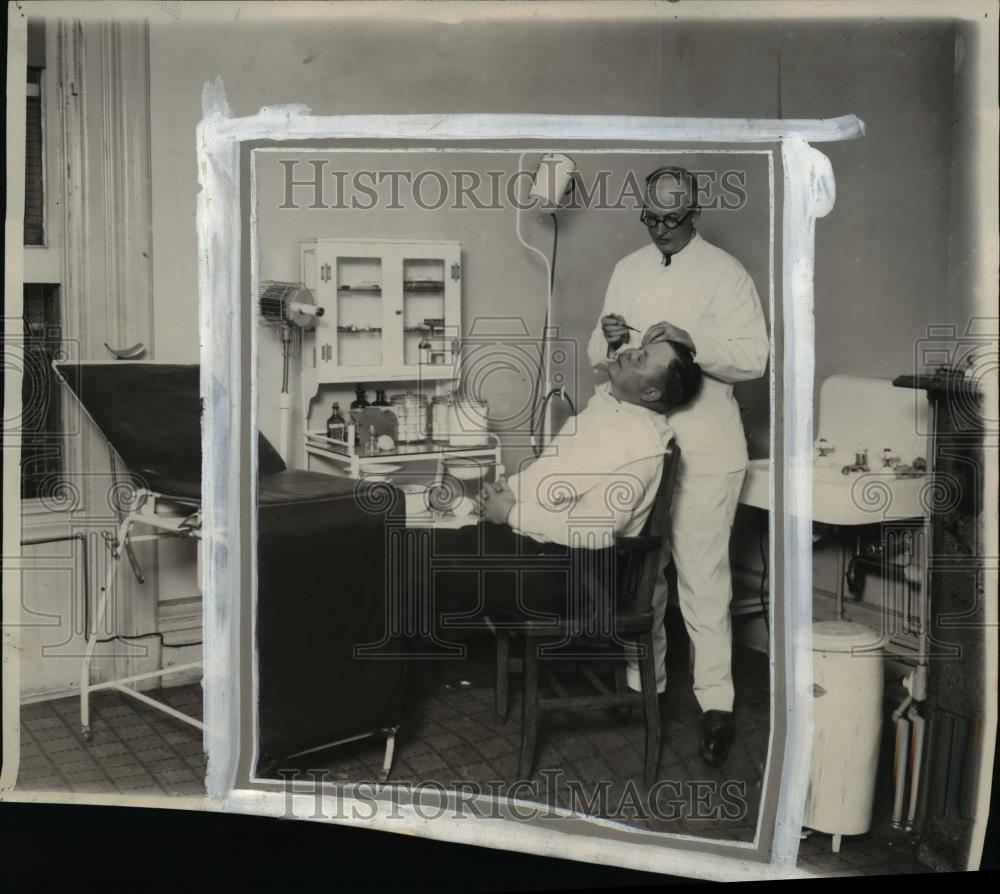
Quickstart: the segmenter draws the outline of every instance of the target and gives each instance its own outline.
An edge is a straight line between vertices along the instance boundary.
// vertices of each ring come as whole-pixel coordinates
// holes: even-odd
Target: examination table
[[[257,651],[256,686],[258,720],[255,776],[274,776],[280,768],[297,766],[300,759],[334,745],[369,736],[386,736],[385,774],[390,768],[394,736],[402,715],[405,685],[404,647],[388,631],[385,571],[387,532],[395,513],[403,511],[403,496],[387,485],[359,497],[355,480],[288,468],[263,434],[258,436],[258,552],[255,632]],[[91,622],[81,695],[81,717],[89,734],[89,691],[99,688],[116,688],[202,729],[199,720],[180,715],[132,688],[136,677],[91,685],[89,663],[110,590],[122,556],[131,558],[130,544],[135,526],[148,526],[161,535],[200,537],[201,450],[199,366],[118,361],[114,363],[56,366],[57,375],[79,401],[126,468],[138,493],[109,542],[113,560],[106,589]],[[244,605],[249,612],[253,594],[245,592]],[[142,677],[167,675],[169,668]]]

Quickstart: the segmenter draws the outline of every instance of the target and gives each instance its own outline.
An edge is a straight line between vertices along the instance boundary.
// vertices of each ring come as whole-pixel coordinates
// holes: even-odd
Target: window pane
[[[27,83],[25,178],[24,245],[44,245],[44,160],[41,99],[40,90],[42,69],[29,66]]]
[[[52,495],[62,469],[63,444],[59,388],[51,364],[61,345],[61,329],[59,317],[59,286],[51,284],[24,284],[24,365],[22,385],[22,499],[32,499]]]

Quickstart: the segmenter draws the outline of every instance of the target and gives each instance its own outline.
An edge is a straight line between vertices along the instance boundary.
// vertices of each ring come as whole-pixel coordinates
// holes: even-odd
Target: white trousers
[[[663,555],[663,567],[673,558],[677,572],[679,603],[694,654],[694,692],[702,711],[715,710],[731,711],[733,706],[731,605],[732,597],[732,579],[729,554],[730,534],[747,469],[719,474],[687,474],[682,469],[677,481],[671,511],[670,552]],[[654,624],[653,643],[658,693],[666,689],[666,633],[663,622],[668,596],[666,581],[660,574],[653,598]],[[631,656],[628,660],[627,682],[630,689],[641,691],[638,663]]]

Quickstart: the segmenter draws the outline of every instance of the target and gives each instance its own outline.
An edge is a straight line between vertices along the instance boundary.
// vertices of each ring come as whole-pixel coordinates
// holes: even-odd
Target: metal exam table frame
[[[89,742],[92,738],[90,703],[92,692],[108,689],[119,692],[203,731],[203,721],[133,688],[137,683],[202,669],[202,660],[193,661],[94,683],[92,670],[98,643],[114,640],[133,642],[155,634],[117,634],[102,639],[100,635],[107,618],[109,602],[117,584],[123,557],[127,560],[139,584],[145,581],[132,549],[132,544],[157,540],[165,536],[198,539],[198,561],[200,566],[201,500],[190,479],[180,489],[188,493],[167,493],[147,486],[142,473],[134,474],[127,507],[112,531],[101,531],[110,556],[102,587],[94,610],[87,604],[86,644],[80,672],[80,723],[82,736]],[[120,438],[119,426],[109,422],[108,413],[128,409],[123,405],[110,406],[99,398],[96,403],[84,392],[82,370],[115,373],[115,379],[126,372],[128,360],[110,364],[52,365],[58,382],[70,394],[108,443],[111,454],[112,489],[117,496],[124,493],[118,480],[116,454],[131,472],[135,437]],[[134,369],[147,370],[158,367],[170,373],[180,368],[154,364],[137,364]],[[148,409],[154,413],[160,408],[152,394]],[[161,478],[165,469],[161,466],[150,470]],[[106,388],[98,387],[100,398],[106,397]],[[200,467],[200,455],[195,453],[196,465]],[[166,417],[174,422],[172,413]]]
[[[80,718],[82,735],[89,741],[92,737],[90,721],[90,694],[101,689],[112,689],[136,699],[200,730],[204,730],[204,722],[132,688],[129,684],[203,668],[203,663],[199,660],[97,683],[92,682],[91,668],[101,626],[106,618],[108,601],[116,580],[122,557],[130,555],[130,547],[133,543],[158,540],[164,534],[201,539],[201,504],[189,503],[145,489],[137,489],[134,508],[122,519],[115,532],[114,539],[106,538],[111,554],[103,588],[86,635],[86,647],[81,671],[80,690]],[[169,506],[186,505],[195,507],[191,513],[163,514],[156,510],[165,504]],[[162,533],[133,534],[136,525],[149,528]],[[122,635],[116,638],[126,641],[143,637]],[[137,566],[133,563],[132,568],[138,573]]]

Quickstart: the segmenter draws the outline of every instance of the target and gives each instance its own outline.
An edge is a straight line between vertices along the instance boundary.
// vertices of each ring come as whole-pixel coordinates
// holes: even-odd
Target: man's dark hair
[[[661,400],[663,412],[668,413],[683,407],[692,402],[699,393],[702,383],[702,371],[689,347],[678,342],[669,342],[674,349],[676,355],[667,368],[661,389],[662,393]]]
[[[696,211],[699,207],[699,194],[697,178],[691,172],[684,168],[675,166],[663,166],[653,171],[646,178],[645,183],[647,195],[653,191],[657,182],[664,177],[669,177],[687,187],[690,200],[690,208]]]

